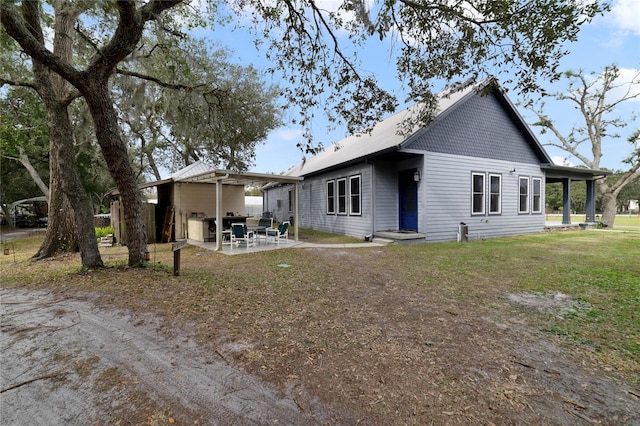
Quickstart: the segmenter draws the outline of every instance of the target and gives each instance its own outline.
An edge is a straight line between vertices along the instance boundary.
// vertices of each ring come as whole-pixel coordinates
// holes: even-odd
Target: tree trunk
[[[39,259],[52,256],[60,252],[80,250],[82,266],[90,268],[103,266],[95,235],[92,203],[82,184],[76,165],[73,138],[73,127],[69,116],[67,99],[70,91],[70,84],[36,60],[32,59],[34,76],[38,92],[47,109],[50,146],[50,183],[49,228],[45,236],[45,240],[34,258]],[[80,11],[65,7],[65,3],[56,3],[54,52],[62,58],[70,61],[72,57],[72,37],[73,25]],[[28,20],[34,29],[40,29],[37,9],[28,4],[25,9]]]
[[[32,259],[37,260],[47,258],[59,253],[70,252],[74,252],[78,250],[75,224],[73,218],[73,209],[60,187],[59,174],[53,172],[53,166],[51,166],[50,195],[49,202],[48,225],[43,243]],[[51,159],[52,163],[56,160]]]
[[[616,215],[617,211],[617,197],[615,193],[611,191],[607,191],[602,193],[602,222],[606,224],[609,228],[613,228]]]
[[[29,158],[25,152],[24,147],[18,147],[19,151],[19,155],[18,160],[27,170],[34,182],[36,184],[43,194],[48,199],[50,195],[49,193],[49,189],[42,179],[37,171],[31,163]]]
[[[82,184],[75,161],[75,152],[71,138],[73,133],[73,129],[66,105],[57,104],[56,106],[49,106],[49,126],[51,173],[52,177],[58,174],[60,182],[60,188],[72,207],[71,211],[74,217],[77,240],[77,245],[80,251],[82,265],[89,268],[102,267],[103,263],[99,251],[95,231],[92,203]]]
[[[121,136],[116,113],[109,93],[108,78],[103,81],[95,81],[87,82],[85,97],[93,118],[96,136],[110,173],[116,184],[122,198],[125,224],[127,231],[127,244],[129,255],[129,266],[143,265],[144,254],[147,249],[146,234],[142,205],[142,198],[136,180],[135,174],[128,159],[127,147]]]

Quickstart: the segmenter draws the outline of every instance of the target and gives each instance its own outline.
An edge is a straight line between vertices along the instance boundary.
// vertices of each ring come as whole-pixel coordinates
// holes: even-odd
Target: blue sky
[[[630,79],[640,68],[640,0],[614,0],[612,11],[605,16],[596,18],[581,30],[578,41],[567,46],[570,53],[561,62],[561,70],[600,72],[607,66],[615,63],[621,70],[621,79]],[[250,171],[262,173],[281,173],[302,160],[303,154],[295,145],[302,140],[302,128],[288,124],[290,115],[285,115],[285,124],[271,133],[265,144],[260,145],[256,151],[255,165]],[[240,27],[230,31],[223,31],[219,28],[210,35],[211,39],[234,52],[231,59],[243,64],[251,64],[261,71],[269,67],[263,52],[257,51],[253,43],[253,36]],[[405,100],[404,92],[396,77],[395,65],[386,59],[391,55],[388,47],[381,46],[370,51],[360,52],[365,70],[372,72],[385,88],[396,94],[399,102]],[[637,121],[620,132],[623,137],[604,143],[601,167],[613,169],[622,169],[626,166],[621,162],[631,151],[631,145],[625,140],[638,125]],[[572,124],[579,124],[580,115],[576,115],[569,104],[547,99],[546,113],[563,125],[561,129],[568,131]],[[340,127],[328,132],[326,119],[317,115],[312,130],[316,141],[322,141],[325,147],[345,137],[346,128]],[[634,112],[640,112],[640,98],[626,103],[616,114],[626,120],[630,120]],[[545,147],[556,163],[560,163],[569,154],[552,147]],[[545,86],[550,92],[561,92],[565,86],[557,84]],[[533,128],[541,143],[549,142],[550,136],[540,134],[537,129]],[[523,109],[518,109],[528,122],[534,119],[531,114]],[[515,104],[519,101],[515,93],[507,94]],[[568,157],[569,164],[580,165],[580,161]],[[279,84],[279,80],[275,79],[266,82]],[[338,0],[322,0],[334,3]]]

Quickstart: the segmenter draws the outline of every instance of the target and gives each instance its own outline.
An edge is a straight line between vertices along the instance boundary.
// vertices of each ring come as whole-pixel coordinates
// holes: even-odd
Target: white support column
[[[218,251],[222,251],[222,233],[223,229],[222,214],[222,183],[220,179],[217,179],[215,184],[216,188],[216,224],[216,247]]]

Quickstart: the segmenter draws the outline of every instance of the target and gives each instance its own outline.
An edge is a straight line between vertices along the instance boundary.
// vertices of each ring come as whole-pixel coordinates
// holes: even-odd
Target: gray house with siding
[[[565,205],[563,223],[570,223],[569,184],[572,180],[583,180],[587,186],[587,221],[595,221],[595,193],[593,181],[606,172],[556,166],[493,78],[481,82],[447,90],[438,96],[438,107],[433,120],[426,126],[419,126],[408,132],[400,131],[407,118],[416,111],[414,106],[375,125],[370,132],[352,136],[340,141],[290,169],[285,175],[305,178],[296,188],[289,184],[269,184],[264,189],[264,208],[280,221],[296,219],[302,227],[359,237],[389,233],[402,234],[428,241],[452,241],[462,237],[485,238],[540,232],[545,228],[545,182],[563,182]],[[292,214],[297,200],[299,209],[297,217]]]

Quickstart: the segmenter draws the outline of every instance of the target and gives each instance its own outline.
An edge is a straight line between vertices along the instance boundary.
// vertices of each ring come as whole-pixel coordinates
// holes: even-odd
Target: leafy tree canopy
[[[398,78],[405,83],[411,100],[423,103],[425,108],[405,124],[409,126],[428,121],[433,113],[435,86],[441,80],[451,81],[482,78],[493,74],[506,85],[515,85],[521,93],[539,89],[538,82],[557,79],[559,59],[567,53],[566,43],[577,39],[580,26],[599,13],[608,9],[606,2],[594,1],[575,2],[499,0],[495,1],[473,0],[449,2],[422,0],[407,0],[368,2],[361,0],[343,0],[336,11],[325,10],[323,2],[311,0],[233,0],[231,5],[239,15],[250,14],[258,43],[268,43],[268,57],[289,85],[284,92],[287,103],[303,105],[303,112],[298,122],[309,129],[314,117],[314,108],[322,108],[330,119],[347,124],[348,132],[355,132],[375,123],[398,106],[397,99],[378,84],[374,74],[363,71],[358,60],[358,51],[372,39],[385,40],[397,47],[396,64]]]

